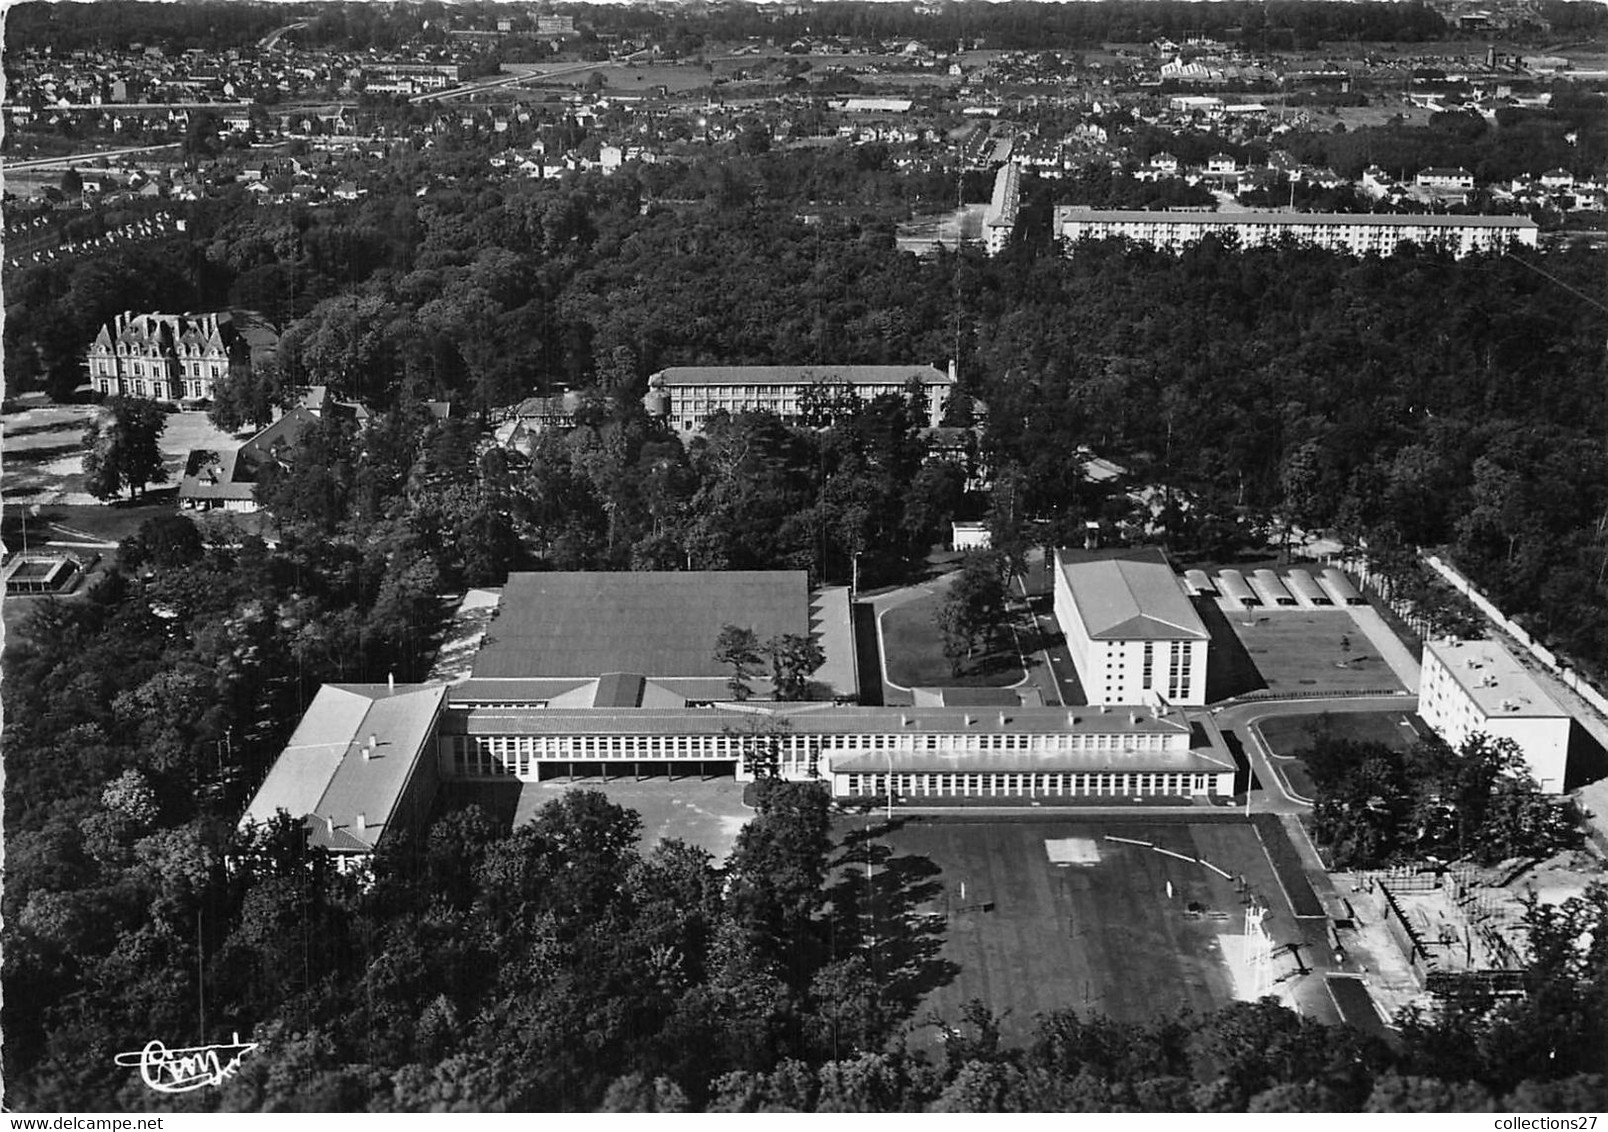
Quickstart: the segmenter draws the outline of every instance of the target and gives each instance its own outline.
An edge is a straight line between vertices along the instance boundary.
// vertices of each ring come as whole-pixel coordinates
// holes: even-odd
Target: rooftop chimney
[[[366,815],[360,811],[355,817],[354,827],[356,831],[361,832],[366,831]]]
[[[998,717],[1000,726],[1005,726],[1008,722],[1008,718],[1005,712],[1001,711]]]
[[[377,744],[377,736],[371,733],[368,738],[367,743],[364,749],[364,755],[365,761],[375,757]]]

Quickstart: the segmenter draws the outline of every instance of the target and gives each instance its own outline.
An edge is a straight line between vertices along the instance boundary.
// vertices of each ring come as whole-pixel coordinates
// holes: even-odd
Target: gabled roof
[[[230,450],[191,450],[179,491],[180,499],[252,499],[259,472],[265,464],[278,460],[295,447],[305,430],[318,422],[318,416],[305,408],[298,407],[287,411],[282,417],[237,448]]]
[[[308,822],[312,844],[340,851],[371,851],[385,831],[420,758],[434,757],[426,747],[446,695],[447,686],[323,685],[248,807],[242,821],[266,822],[281,810]]]
[[[1170,567],[1160,555],[1147,559],[1117,558],[1071,563],[1058,553],[1057,561],[1089,639],[1099,640],[1209,640],[1209,635]]]

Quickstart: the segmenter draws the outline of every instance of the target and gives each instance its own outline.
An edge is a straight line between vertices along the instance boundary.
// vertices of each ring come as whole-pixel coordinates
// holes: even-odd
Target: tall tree
[[[807,634],[780,634],[766,641],[765,651],[769,654],[776,698],[780,700],[802,700],[809,697],[809,676],[824,664],[825,654],[813,637]]]
[[[86,490],[98,499],[111,500],[127,489],[132,497],[143,492],[148,484],[166,482],[167,475],[158,441],[166,426],[166,415],[162,408],[153,402],[137,398],[118,396],[107,400],[103,413],[90,425],[82,440],[87,450],[83,457]]]
[[[757,634],[749,628],[728,624],[721,629],[716,642],[713,655],[714,661],[730,666],[731,672],[726,685],[733,698],[740,701],[751,698],[753,691],[751,681],[760,669],[762,656]]]

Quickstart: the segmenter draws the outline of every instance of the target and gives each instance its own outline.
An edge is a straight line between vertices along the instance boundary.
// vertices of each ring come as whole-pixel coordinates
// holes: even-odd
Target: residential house
[[[303,434],[320,420],[318,414],[299,406],[287,411],[276,421],[237,448],[217,450],[193,450],[188,457],[178,496],[180,507],[191,510],[222,510],[239,513],[256,512],[260,506],[256,498],[256,487],[267,466],[288,467],[288,458]]]

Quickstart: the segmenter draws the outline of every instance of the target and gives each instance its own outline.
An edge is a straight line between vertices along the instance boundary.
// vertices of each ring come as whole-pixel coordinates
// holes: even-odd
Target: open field
[[[7,413],[0,424],[4,450],[4,493],[7,504],[50,504],[99,505],[83,488],[83,435],[100,410],[96,405],[36,403],[18,412]],[[233,446],[246,437],[236,438],[212,425],[203,411],[169,413],[160,442],[170,486],[178,483],[188,454],[192,449]]]
[[[935,866],[923,911],[946,919],[941,957],[956,966],[953,979],[929,993],[915,1019],[933,1014],[952,1025],[969,999],[980,998],[1004,1018],[1006,1040],[1022,1040],[1032,1032],[1034,1015],[1063,1008],[1137,1021],[1185,1007],[1204,1012],[1255,994],[1246,967],[1232,968],[1243,948],[1245,906],[1234,882],[1200,864],[1108,838],[1125,836],[1209,862],[1238,877],[1271,908],[1266,923],[1275,944],[1301,937],[1301,931],[1252,827],[1239,821],[1183,822],[1084,819],[1062,821],[909,823],[876,838],[891,850],[890,865],[912,857]]]
[[[1007,687],[1021,682],[1026,676],[1009,630],[996,635],[995,647],[987,654],[971,659],[960,676],[953,675],[943,651],[943,640],[935,619],[943,601],[943,594],[931,594],[888,611],[880,618],[889,680],[904,687]]]
[[[1403,684],[1386,662],[1372,652],[1371,643],[1347,610],[1260,609],[1224,617],[1239,639],[1267,690],[1295,693],[1321,691],[1355,692],[1404,690]]]

